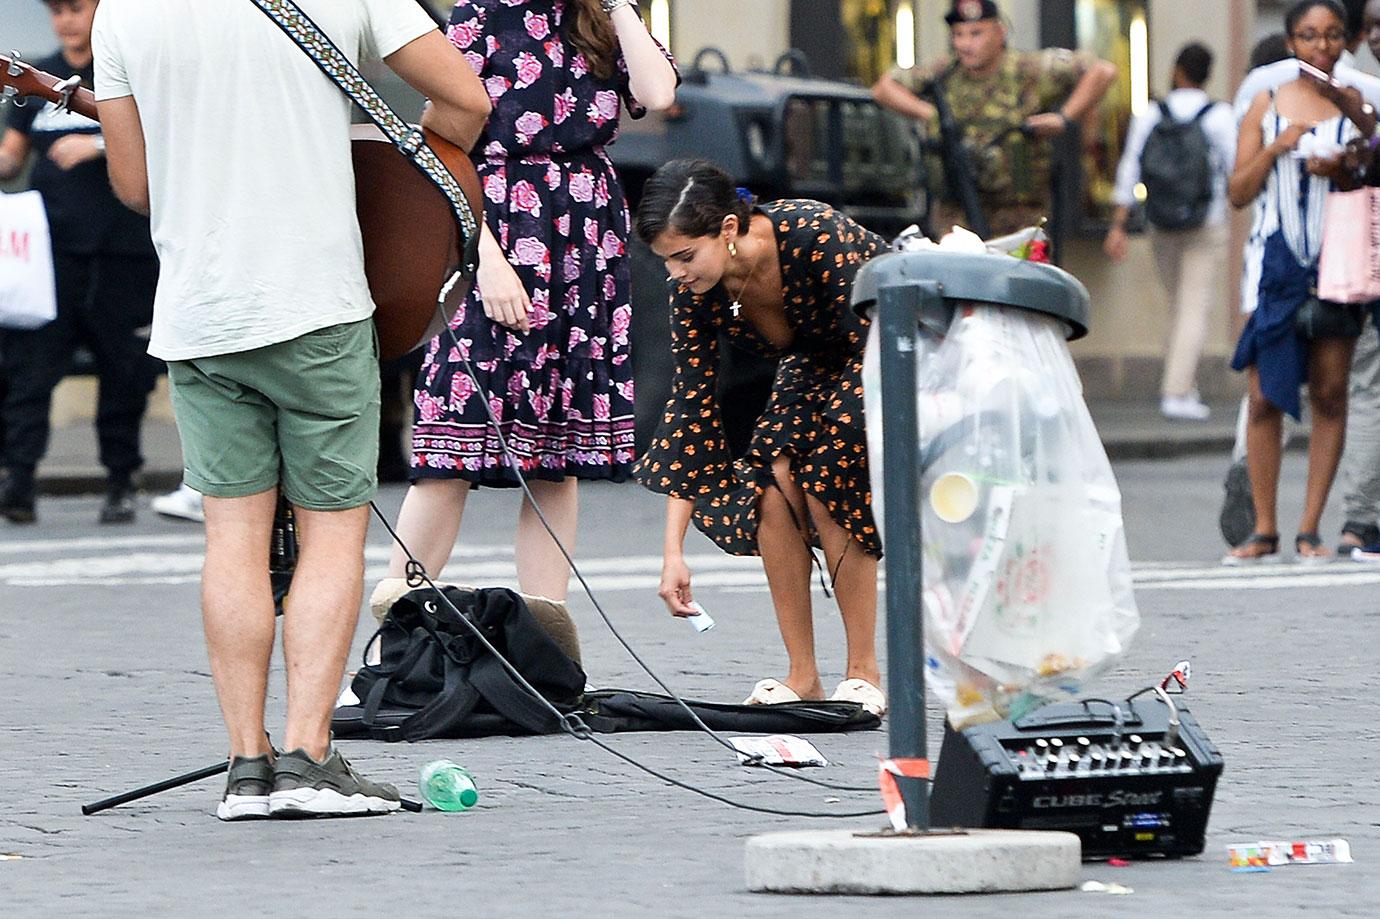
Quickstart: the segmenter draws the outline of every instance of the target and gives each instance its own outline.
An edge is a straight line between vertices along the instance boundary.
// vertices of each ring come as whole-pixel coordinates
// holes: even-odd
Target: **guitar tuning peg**
[[[10,54],[10,59],[7,70],[10,76],[15,77],[22,75],[22,69],[20,65],[22,61],[21,57],[18,51],[12,50]]]

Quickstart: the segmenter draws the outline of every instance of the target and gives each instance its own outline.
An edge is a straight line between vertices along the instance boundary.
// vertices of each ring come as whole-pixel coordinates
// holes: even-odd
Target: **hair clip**
[[[737,187],[735,190],[737,198],[745,203],[752,204],[756,197],[745,187]]]

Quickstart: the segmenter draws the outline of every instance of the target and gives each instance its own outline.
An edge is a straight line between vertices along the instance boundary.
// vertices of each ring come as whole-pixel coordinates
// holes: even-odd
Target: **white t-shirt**
[[[1210,147],[1214,194],[1205,225],[1213,226],[1222,223],[1227,213],[1226,184],[1235,160],[1237,128],[1231,108],[1226,103],[1216,103],[1204,114],[1200,123]],[[1141,181],[1141,161],[1146,144],[1162,115],[1159,104],[1151,104],[1144,112],[1134,118],[1128,131],[1126,145],[1118,168],[1113,203],[1129,207],[1135,204],[1134,188]],[[1170,92],[1163,100],[1175,122],[1187,122],[1213,101],[1203,89],[1179,88]]]
[[[132,95],[139,109],[146,142],[153,238],[162,262],[149,353],[166,360],[183,360],[248,350],[286,341],[318,329],[370,317],[374,308],[365,277],[349,139],[350,101],[251,0],[105,0],[98,6],[93,35],[97,99],[108,100]],[[299,5],[352,61],[385,57],[436,27],[414,0],[299,0]]]

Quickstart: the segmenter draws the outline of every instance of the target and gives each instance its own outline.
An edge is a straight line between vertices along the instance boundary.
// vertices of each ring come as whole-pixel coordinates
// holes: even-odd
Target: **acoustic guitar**
[[[363,240],[366,276],[376,308],[375,319],[383,359],[403,356],[440,333],[468,292],[473,279],[465,274],[447,291],[440,311],[436,308],[444,286],[464,265],[462,246],[465,240],[459,219],[446,195],[373,125],[355,125],[351,127],[352,156],[356,182],[356,209]],[[75,77],[62,80],[8,56],[0,55],[0,100],[41,99],[94,120],[99,120],[94,95]],[[476,218],[482,222],[482,193],[480,180],[466,152],[428,129],[424,140],[460,185]]]

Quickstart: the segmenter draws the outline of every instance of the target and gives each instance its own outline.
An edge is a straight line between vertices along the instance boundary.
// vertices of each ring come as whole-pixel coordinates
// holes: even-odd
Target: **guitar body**
[[[377,310],[375,317],[381,357],[389,359],[404,355],[441,333],[468,292],[474,278],[465,274],[447,293],[440,312],[436,306],[443,287],[465,264],[460,226],[446,196],[373,125],[354,125],[351,130],[357,213],[363,239],[366,275]],[[483,221],[481,183],[471,162],[462,150],[428,130],[427,143],[459,183],[477,219]]]
[[[469,291],[473,279],[463,266],[476,264],[478,236],[465,242],[458,219],[445,195],[373,125],[356,125],[351,128],[352,154],[356,180],[357,214],[363,239],[366,276],[377,310],[375,316],[382,358],[391,359],[407,354],[441,332]],[[62,80],[0,54],[0,101],[26,96],[45,100],[99,121],[94,95],[74,78]],[[460,185],[477,221],[482,227],[482,189],[477,173],[465,152],[433,132],[425,130],[425,141]],[[443,288],[458,271],[463,273],[447,292],[438,312]]]

